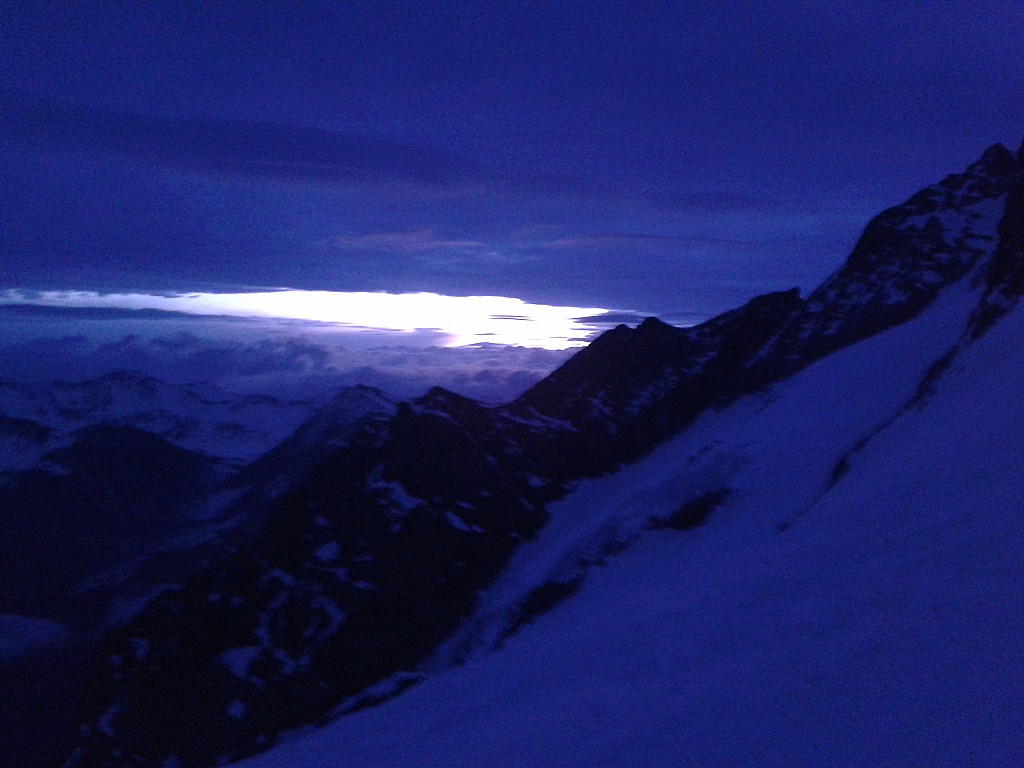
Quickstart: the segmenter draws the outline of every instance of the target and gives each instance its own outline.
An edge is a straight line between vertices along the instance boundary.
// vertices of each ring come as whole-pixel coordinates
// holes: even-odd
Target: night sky
[[[660,315],[671,322],[694,322],[769,290],[813,287],[840,264],[869,217],[976,159],[995,141],[1016,148],[1024,135],[1024,2],[762,2],[758,3],[432,2],[183,3],[0,2],[0,291],[196,292],[229,293],[277,289],[506,296],[530,302]]]

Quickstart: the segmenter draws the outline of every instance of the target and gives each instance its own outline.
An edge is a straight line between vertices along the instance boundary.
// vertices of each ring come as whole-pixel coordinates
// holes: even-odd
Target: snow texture
[[[79,430],[99,424],[130,426],[150,432],[184,448],[240,464],[251,461],[284,439],[324,403],[314,398],[289,400],[270,396],[231,393],[209,384],[173,385],[135,372],[117,371],[86,382],[17,383],[0,381],[0,471],[18,471],[34,467],[46,453],[70,444]]]
[[[1024,592],[1019,588],[1024,571],[1024,390],[1024,311],[1018,309],[961,352],[924,398],[918,390],[932,363],[960,342],[978,295],[965,279],[944,293],[919,319],[829,356],[763,394],[710,413],[645,459],[610,477],[586,482],[552,509],[553,523],[516,555],[466,628],[436,655],[427,679],[386,703],[287,736],[272,751],[242,763],[246,768],[372,766],[571,766],[1020,765],[1024,759]],[[510,611],[532,588],[585,574],[578,591],[499,644]],[[729,492],[704,525],[687,532],[651,528],[688,500],[715,489]]]

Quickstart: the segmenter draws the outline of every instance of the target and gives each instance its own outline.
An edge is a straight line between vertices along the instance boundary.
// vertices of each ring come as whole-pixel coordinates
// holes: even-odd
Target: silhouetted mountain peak
[[[1013,152],[1000,143],[996,143],[985,150],[980,159],[969,168],[968,172],[975,170],[991,176],[999,176],[1012,173],[1018,161]]]

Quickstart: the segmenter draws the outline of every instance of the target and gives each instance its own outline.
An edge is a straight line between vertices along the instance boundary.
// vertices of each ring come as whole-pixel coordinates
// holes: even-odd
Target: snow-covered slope
[[[0,611],[30,611],[53,618],[63,610],[51,604],[86,580],[124,581],[124,573],[153,549],[179,546],[174,540],[215,518],[250,485],[264,490],[272,478],[233,477],[239,470],[278,445],[316,412],[320,422],[338,420],[340,411],[350,405],[353,422],[363,414],[360,390],[344,390],[333,403],[324,399],[288,400],[272,396],[230,393],[208,384],[175,385],[131,371],[116,371],[95,379],[79,382],[17,383],[0,381],[0,530],[7,549],[0,571],[5,588],[0,599]],[[112,578],[101,578],[107,569],[113,572]]]
[[[241,465],[253,460],[281,441],[324,404],[316,399],[288,400],[272,396],[230,393],[210,384],[173,385],[133,371],[115,371],[99,378],[81,382],[20,383],[0,381],[0,472],[33,468],[47,452],[71,443],[77,431],[100,424],[128,426],[150,432],[180,447]]]
[[[345,389],[322,402],[230,394],[206,385],[176,386],[127,371],[84,382],[22,385],[0,383],[0,696],[19,701],[17,708],[0,708],[0,765],[54,765],[73,749],[59,740],[73,731],[78,692],[101,634],[126,621],[157,592],[182,582],[260,529],[266,505],[326,452],[337,451],[364,421],[392,413],[396,407],[381,393],[368,388]]]
[[[726,410],[708,412],[677,438],[660,447],[648,458],[608,478],[586,481],[570,498],[550,506],[552,521],[534,542],[523,546],[499,582],[488,593],[476,615],[444,650],[458,660],[461,648],[488,649],[531,590],[547,582],[563,583],[580,575],[581,566],[630,541],[654,521],[669,518],[689,500],[720,496],[726,509],[755,521],[767,531],[791,524],[825,492],[859,445],[897,416],[914,399],[933,362],[958,345],[980,292],[966,280],[943,295],[924,317],[819,361],[797,376],[758,395],[741,399]]]
[[[967,279],[948,291],[916,320],[825,358],[770,390],[706,415],[680,436],[616,475],[586,482],[551,509],[552,523],[513,559],[464,632],[436,656],[432,675],[400,696],[327,725],[293,734],[268,753],[243,763],[247,768],[371,766],[570,766],[1019,765],[1024,759],[1024,591],[1024,377],[1024,310],[1017,308],[974,343],[962,340],[981,289]],[[575,580],[575,592],[491,649],[528,593],[544,583]],[[709,491],[723,491],[707,522],[686,532],[663,526],[683,504]],[[959,351],[937,381],[931,364],[954,346]],[[444,669],[458,645],[466,665]]]

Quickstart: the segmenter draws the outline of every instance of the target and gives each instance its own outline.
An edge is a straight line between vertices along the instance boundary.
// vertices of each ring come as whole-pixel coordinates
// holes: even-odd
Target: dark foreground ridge
[[[986,286],[971,332],[981,334],[1024,293],[1024,174],[1021,157],[997,145],[962,174],[952,175],[871,221],[846,264],[805,300],[795,291],[769,294],[693,328],[674,328],[654,319],[609,331],[513,403],[490,408],[441,389],[346,426],[346,441],[334,443],[310,425],[286,446],[249,470],[255,476],[270,466],[288,485],[267,507],[260,533],[222,553],[214,566],[152,600],[130,623],[109,636],[90,674],[82,709],[80,742],[68,765],[78,768],[175,765],[192,768],[222,764],[268,748],[282,730],[319,721],[370,686],[393,676],[403,680],[470,613],[478,592],[496,577],[518,545],[534,536],[547,521],[547,506],[580,479],[606,473],[641,456],[691,423],[704,410],[760,390],[833,352],[919,315],[946,287],[971,275]],[[699,525],[708,509],[686,509],[667,524],[683,529]],[[281,474],[283,457],[304,464],[304,470]],[[544,595],[529,610],[539,613],[558,595]]]

